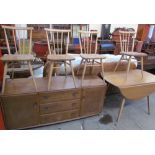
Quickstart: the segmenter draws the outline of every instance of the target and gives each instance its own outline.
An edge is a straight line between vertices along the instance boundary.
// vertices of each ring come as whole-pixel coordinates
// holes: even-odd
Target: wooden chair
[[[5,37],[8,53],[9,54],[2,55],[4,56],[0,59],[3,61],[4,65],[3,83],[2,86],[2,94],[4,93],[6,77],[8,66],[10,63],[21,62],[19,63],[26,62],[27,62],[32,78],[34,85],[34,86],[37,92],[37,86],[34,78],[33,71],[31,63],[34,59],[34,56],[31,54],[32,50],[32,32],[33,28],[31,27],[26,27],[28,28],[22,27],[6,26],[2,26],[2,27],[4,30]],[[10,49],[12,43],[15,49],[15,53],[13,54],[12,54]],[[29,31],[30,36],[28,40],[27,38],[27,35]],[[14,64],[12,67],[12,71],[14,72]],[[12,34],[12,37],[10,37],[10,34]],[[10,44],[10,41],[13,42]],[[14,41],[11,41],[12,40]]]
[[[45,28],[47,39],[49,53],[47,57],[47,62],[51,63],[50,64],[49,78],[48,85],[48,90],[50,89],[51,83],[51,77],[53,72],[53,68],[58,68],[60,67],[58,66],[55,67],[55,64],[60,64],[64,63],[66,76],[67,76],[67,63],[70,67],[72,72],[72,76],[75,88],[76,86],[74,72],[72,65],[72,62],[75,58],[69,55],[68,54],[69,37],[71,32],[70,30],[52,29]]]
[[[120,51],[121,57],[114,70],[114,72],[116,71],[122,59],[123,60],[127,60],[128,62],[126,74],[126,79],[128,76],[128,74],[130,69],[130,65],[132,57],[139,57],[140,59],[141,65],[141,69],[142,79],[143,77],[143,59],[146,55],[147,57],[147,54],[135,51],[134,52],[135,38],[136,33],[133,31],[119,31],[120,39],[121,53]]]
[[[97,54],[98,38],[97,36],[98,32],[96,31],[79,31],[79,38],[81,54],[80,55],[82,59],[79,67],[77,71],[77,75],[80,69],[82,64],[84,63],[84,67],[82,75],[81,85],[82,85],[84,78],[86,70],[87,65],[88,66],[92,66],[92,68],[91,72],[93,72],[93,67],[96,66],[101,66],[101,71],[103,79],[104,82],[104,66],[102,60],[106,58],[105,57],[101,55]],[[98,60],[100,61],[97,61]]]

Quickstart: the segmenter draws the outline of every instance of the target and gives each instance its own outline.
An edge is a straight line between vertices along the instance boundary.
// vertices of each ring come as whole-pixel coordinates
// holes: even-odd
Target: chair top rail
[[[4,26],[3,24],[2,28],[6,29],[19,30],[33,30],[35,28],[31,27],[22,27],[8,26]]]
[[[119,31],[119,33],[130,34],[135,34],[135,31]]]

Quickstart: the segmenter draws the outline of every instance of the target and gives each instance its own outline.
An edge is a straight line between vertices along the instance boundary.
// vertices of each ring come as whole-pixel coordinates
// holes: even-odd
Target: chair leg
[[[94,58],[92,61],[91,74],[93,74],[94,64]]]
[[[75,80],[74,71],[72,66],[72,62],[70,60],[70,67],[72,72],[72,76],[75,88],[76,88],[76,84]]]
[[[103,82],[105,82],[104,75],[104,65],[102,61],[102,59],[100,59],[101,67],[102,79],[103,77]]]
[[[77,70],[77,75],[78,75],[82,64],[84,59],[82,59],[79,66]]]
[[[2,89],[2,95],[4,93],[5,87],[6,77],[7,73],[7,69],[8,65],[6,61],[5,63],[4,68],[3,78]]]
[[[28,63],[30,72],[32,77],[33,82],[36,90],[37,92],[37,86],[34,78],[32,66],[30,60]]]
[[[85,74],[87,65],[87,60],[85,60],[84,67],[82,75],[81,86],[82,86]]]
[[[142,79],[143,77],[143,57],[141,57],[141,69]]]
[[[52,61],[50,64],[49,76],[48,85],[48,92],[50,90],[51,82],[52,75],[53,71],[53,67],[54,63]]]
[[[128,78],[128,74],[130,69],[131,57],[131,55],[128,60],[127,70],[126,75],[126,80]]]
[[[14,76],[14,61],[12,64],[12,72],[11,76],[13,77],[11,77],[13,80]]]
[[[125,102],[125,98],[123,98],[121,104],[121,105],[118,116],[117,121],[118,122],[122,113],[124,106]]]
[[[67,78],[67,65],[65,60],[64,64],[65,70],[65,75]]]
[[[122,55],[116,66],[114,70],[115,73],[123,57],[123,55]]]
[[[147,96],[147,101],[148,109],[148,113],[150,116],[150,103],[149,96]]]

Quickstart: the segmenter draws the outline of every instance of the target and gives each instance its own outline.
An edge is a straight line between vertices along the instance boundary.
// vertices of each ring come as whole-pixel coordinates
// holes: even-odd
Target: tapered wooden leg
[[[74,71],[72,66],[72,62],[70,60],[70,67],[72,72],[72,76],[75,88],[76,88],[76,84],[75,80]]]
[[[122,55],[116,66],[114,70],[114,73],[116,71],[123,57],[123,55]]]
[[[94,58],[92,61],[91,74],[93,73],[94,65]]]
[[[147,101],[148,109],[148,113],[150,116],[150,105],[149,96],[147,96]]]
[[[13,80],[14,76],[14,63],[13,61],[11,65],[12,71],[11,77]]]
[[[82,75],[81,86],[82,86],[85,74],[87,65],[87,60],[85,60],[84,67]]]
[[[65,60],[64,64],[65,70],[65,75],[67,78],[67,64]]]
[[[30,71],[32,78],[36,91],[37,91],[37,86],[34,78],[32,66],[30,60],[28,63]]]
[[[6,61],[5,63],[4,68],[3,78],[2,89],[2,95],[4,93],[5,87],[6,77],[7,73],[7,69],[8,65]]]
[[[125,98],[124,97],[121,103],[121,105],[118,116],[117,121],[118,122],[122,113],[124,106],[125,102]]]
[[[53,67],[54,63],[52,61],[50,64],[49,76],[48,85],[48,92],[50,90],[51,82],[52,75],[53,69]]]
[[[112,89],[112,85],[109,83],[107,83],[106,95],[110,94],[110,93]]]
[[[128,74],[130,69],[131,57],[130,55],[128,62],[126,74],[126,80],[128,78]]]
[[[84,59],[82,59],[79,66],[77,70],[77,75],[78,75],[82,64]]]
[[[104,75],[104,65],[102,61],[102,59],[100,59],[101,67],[102,79],[103,77],[103,82],[105,82]]]
[[[143,57],[141,57],[141,69],[142,79],[143,77]]]

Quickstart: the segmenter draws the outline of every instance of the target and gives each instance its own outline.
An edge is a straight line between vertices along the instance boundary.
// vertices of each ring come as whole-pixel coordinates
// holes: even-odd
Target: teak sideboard
[[[52,79],[52,86],[50,91],[47,91],[47,87],[48,79],[44,78],[37,78],[36,80],[39,92],[35,92],[32,81],[31,79],[22,79],[8,80],[6,86],[5,92],[0,98],[3,111],[6,129],[22,129],[51,124],[80,118],[98,114],[102,111],[107,86],[103,81],[96,76],[92,77],[92,76],[88,77],[85,79],[83,87],[80,86],[80,79],[76,78],[77,87],[75,88],[71,77],[66,77],[57,76]]]

